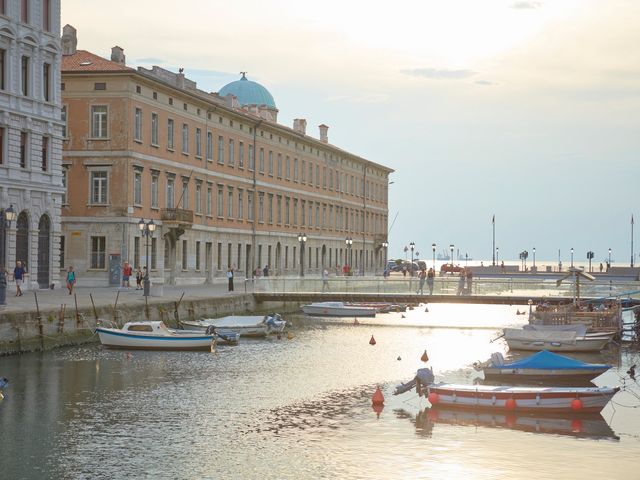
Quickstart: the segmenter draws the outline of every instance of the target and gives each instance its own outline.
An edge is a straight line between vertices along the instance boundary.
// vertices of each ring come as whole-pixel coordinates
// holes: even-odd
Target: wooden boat
[[[320,302],[302,306],[303,312],[308,315],[319,316],[355,317],[354,316],[364,317],[375,316],[378,310],[374,307],[368,306],[353,306],[340,302]]]
[[[616,333],[589,334],[582,336],[578,336],[575,331],[537,330],[532,330],[509,328],[504,328],[504,337],[510,349],[517,350],[534,351],[538,351],[542,350],[567,352],[586,351],[601,351],[613,338]]]
[[[619,391],[619,387],[521,387],[451,384],[442,382],[438,383],[433,382],[433,372],[429,369],[424,368],[418,370],[415,378],[411,381],[397,386],[394,395],[406,392],[414,386],[420,396],[426,396],[433,407],[438,407],[469,409],[480,409],[521,412],[570,413],[599,413],[612,397]]]
[[[350,307],[360,307],[375,308],[378,313],[401,312],[405,312],[408,306],[406,305],[394,304],[386,302],[345,302],[344,305]]]
[[[585,363],[572,358],[556,354],[546,350],[544,350],[512,363],[504,363],[504,359],[500,353],[493,353],[489,364],[483,368],[485,379],[497,381],[524,381],[565,382],[578,381],[587,382],[610,369],[611,365]]]
[[[264,337],[271,333],[282,333],[286,325],[286,321],[283,320],[279,314],[271,314],[262,316],[229,316],[191,321],[183,321],[181,322],[185,329],[200,331],[205,331],[210,327],[214,327],[218,334],[227,334],[231,332],[239,333],[243,337]]]
[[[129,349],[162,350],[211,350],[215,345],[215,335],[202,332],[169,329],[162,321],[152,321],[148,322],[128,322],[121,328],[108,328],[100,326],[96,330],[103,346],[110,348]]]
[[[619,332],[622,328],[622,310],[619,302],[607,301],[599,305],[592,310],[584,310],[572,305],[560,306],[538,305],[535,310],[531,312],[529,319],[529,323],[535,325],[584,325],[591,331],[597,332],[606,331],[614,331]]]

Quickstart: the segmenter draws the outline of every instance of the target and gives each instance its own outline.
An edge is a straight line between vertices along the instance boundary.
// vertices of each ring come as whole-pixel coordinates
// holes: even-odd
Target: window
[[[6,68],[6,50],[4,49],[0,49],[0,90],[5,90],[6,74],[5,72]]]
[[[267,206],[268,210],[268,223],[271,224],[273,223],[273,194],[268,194],[268,202]]]
[[[142,141],[142,111],[140,108],[136,108],[135,110],[134,129],[134,140],[140,142]]]
[[[152,113],[151,116],[151,144],[155,146],[157,146],[159,141],[158,136],[158,121],[159,123],[158,114],[156,113]]]
[[[196,144],[196,156],[198,157],[202,157],[201,133],[201,128],[196,128],[195,140]]]
[[[27,132],[22,131],[20,134],[20,168],[27,168],[27,154],[28,140],[28,136]]]
[[[151,185],[151,207],[154,208],[158,208],[158,204],[159,178],[157,174],[152,174]]]
[[[248,213],[247,211],[248,217],[248,221],[253,221],[254,217],[253,206],[254,192],[248,190],[247,195],[247,207]]]
[[[28,23],[29,19],[29,0],[20,0],[21,2],[21,22],[24,23]]]
[[[281,224],[282,222],[282,196],[278,194],[277,199],[276,209],[277,211],[276,213],[277,217],[277,224]]]
[[[30,58],[26,56],[22,56],[21,63],[21,94],[26,97],[29,93],[29,76]]]
[[[249,166],[249,170],[254,170],[255,168],[255,160],[254,156],[253,145],[249,145],[248,147],[248,151],[249,159],[248,158]]]
[[[222,136],[218,136],[218,152],[217,161],[220,165],[224,163],[224,156],[223,158],[224,152],[224,140]]]
[[[197,214],[201,214],[201,204],[202,186],[199,182],[196,185],[195,211]]]
[[[301,200],[301,205],[300,214],[301,212],[300,224],[301,226],[305,226],[305,218],[306,214],[305,212],[306,206],[306,202],[305,200]]]
[[[213,157],[213,153],[212,151],[213,147],[212,142],[213,142],[212,138],[212,134],[211,132],[207,132],[207,139],[206,154],[206,158],[208,161],[212,161]]]
[[[289,197],[285,197],[285,223],[286,225],[290,225],[290,199]]]
[[[231,219],[232,217],[233,219],[233,187],[228,187],[228,191],[227,194],[228,198],[227,203],[227,218]]]
[[[167,148],[171,150],[174,148],[174,120],[172,119],[168,119],[167,128]]]
[[[91,107],[92,121],[92,129],[91,136],[94,138],[107,138],[107,106],[103,105],[94,105]]]
[[[222,243],[220,242],[218,242],[217,247],[217,269],[220,270],[221,270],[222,264]]]
[[[288,156],[286,157],[285,170],[285,179],[288,180],[290,179],[291,173],[291,166],[290,157]]]
[[[222,218],[223,216],[223,187],[222,185],[218,185],[217,190],[217,217]]]
[[[260,148],[259,157],[259,171],[260,173],[264,173],[264,167],[265,169],[264,160],[264,149],[262,148]]]
[[[278,178],[282,178],[282,156],[279,152],[277,159],[277,176]]]
[[[106,90],[106,83],[104,82],[98,82],[94,83],[94,90]]]
[[[63,105],[61,109],[61,113],[62,131],[62,135],[63,139],[67,139],[67,106]]]
[[[273,170],[273,151],[269,151],[268,164],[268,174],[269,176],[273,176],[274,171]]]
[[[105,171],[91,171],[91,193],[90,204],[106,204],[108,200],[108,173]]]
[[[244,168],[244,144],[241,140],[241,142],[239,142],[239,152],[238,167],[240,168]]]
[[[42,22],[42,26],[45,31],[50,32],[51,28],[50,19],[50,0],[42,0],[42,16],[43,14]]]
[[[182,269],[183,271],[188,269],[188,245],[187,240],[183,240],[182,243]]]
[[[50,101],[51,79],[50,75],[51,71],[51,65],[47,63],[43,63],[43,99],[46,101]]]
[[[301,183],[303,183],[303,185],[306,181],[306,161],[304,160],[302,160],[301,165]]]
[[[139,171],[134,171],[134,205],[142,205],[142,173]]]
[[[319,165],[316,165],[315,179],[316,181],[315,183],[316,187],[319,187],[320,183],[320,169]]]
[[[212,213],[212,188],[209,184],[207,187],[206,209],[206,215],[211,217]]]
[[[229,151],[228,155],[229,155],[228,161],[229,165],[234,165],[235,163],[235,157],[234,140],[230,138],[229,142],[229,146],[228,144]]]
[[[63,189],[61,201],[62,201],[62,205],[67,205],[67,181],[68,167],[63,165],[62,170],[62,183]]]
[[[298,182],[298,159],[296,158],[294,158],[294,162],[293,167],[294,165],[293,178],[294,182]]]
[[[298,220],[298,199],[294,199],[293,202],[293,215],[292,222],[293,226],[297,226]]]
[[[91,269],[105,269],[106,265],[106,237],[102,236],[97,237],[91,237],[91,257],[90,261]]]
[[[182,153],[187,154],[188,154],[189,150],[188,146],[189,136],[189,128],[187,124],[183,124],[182,127]]]
[[[237,219],[242,220],[244,220],[244,190],[242,189],[238,189],[238,198],[237,215]]]
[[[195,270],[199,272],[201,268],[200,263],[201,263],[200,258],[200,251],[201,243],[200,241],[196,241],[195,246]]]
[[[166,208],[174,208],[174,198],[175,180],[173,177],[169,177],[168,179],[167,177],[166,194]]]
[[[43,136],[42,139],[41,162],[41,167],[42,171],[46,172],[48,170],[48,166],[49,144],[49,137]]]
[[[313,186],[313,165],[310,161],[309,166],[309,185],[312,186]]]
[[[189,209],[189,188],[188,190],[189,184],[189,180],[187,179],[183,179],[182,186],[182,208],[185,209]]]
[[[259,199],[258,216],[258,220],[260,223],[264,222],[264,192],[259,192]]]

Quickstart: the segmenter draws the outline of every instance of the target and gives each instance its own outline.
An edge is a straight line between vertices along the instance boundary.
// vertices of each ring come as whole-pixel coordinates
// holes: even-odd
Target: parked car
[[[464,269],[458,265],[454,265],[450,263],[446,263],[448,264],[443,264],[440,269],[440,273],[442,274],[451,273],[459,273]]]

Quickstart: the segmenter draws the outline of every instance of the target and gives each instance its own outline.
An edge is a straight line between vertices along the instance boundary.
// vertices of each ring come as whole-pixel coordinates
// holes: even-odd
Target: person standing
[[[465,273],[466,273],[464,269],[462,269],[459,274],[459,279],[458,286],[457,295],[461,295],[464,291],[465,281]]]
[[[434,284],[435,272],[432,267],[430,268],[427,274],[427,280],[426,280],[428,287],[429,291],[429,295],[432,295],[433,293]]]
[[[72,295],[73,291],[76,281],[76,275],[73,266],[69,266],[68,269],[66,279],[67,288],[69,292],[69,295]]]
[[[228,291],[230,292],[234,291],[234,272],[232,267],[229,267],[227,272],[228,284]]]
[[[266,265],[265,266],[263,270],[263,275],[264,277],[268,277],[269,275],[269,268],[268,264]]]
[[[138,266],[136,272],[136,290],[141,290],[143,289],[142,285],[143,275],[144,277],[142,270],[140,266]]]
[[[421,269],[418,275],[419,281],[419,285],[416,294],[424,295],[424,286],[426,278],[426,274],[425,269]]]
[[[21,261],[18,260],[14,269],[13,275],[16,285],[16,296],[22,296],[23,294],[21,287],[23,283],[25,274],[26,274],[26,270],[23,266]]]
[[[131,267],[128,261],[125,261],[123,266],[122,275],[122,287],[125,287],[130,288],[130,278],[133,272]]]
[[[322,272],[322,282],[323,280],[322,292],[328,291],[329,289],[328,275],[329,275],[328,271],[325,267]]]

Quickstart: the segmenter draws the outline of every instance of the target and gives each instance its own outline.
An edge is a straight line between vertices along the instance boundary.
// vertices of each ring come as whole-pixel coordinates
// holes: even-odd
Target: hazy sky
[[[294,118],[307,118],[309,135],[318,136],[317,125],[327,123],[330,143],[395,169],[390,188],[390,257],[401,256],[403,247],[413,240],[421,254],[430,258],[433,241],[440,250],[453,242],[463,256],[492,259],[492,215],[496,215],[496,241],[501,257],[517,259],[519,251],[537,249],[537,259],[557,260],[559,248],[565,263],[573,246],[576,260],[583,260],[590,249],[599,263],[612,247],[614,260],[621,265],[630,261],[631,214],[640,222],[640,0],[550,0],[546,1],[454,0],[359,1],[249,0],[238,1],[184,0],[179,4],[162,0],[109,1],[109,6],[95,0],[63,0],[62,24],[70,23],[78,29],[78,48],[108,57],[113,45],[124,47],[128,65],[180,68],[204,90],[217,91],[243,71],[270,90],[280,111],[279,122],[291,126]],[[640,227],[633,249],[640,254]]]

